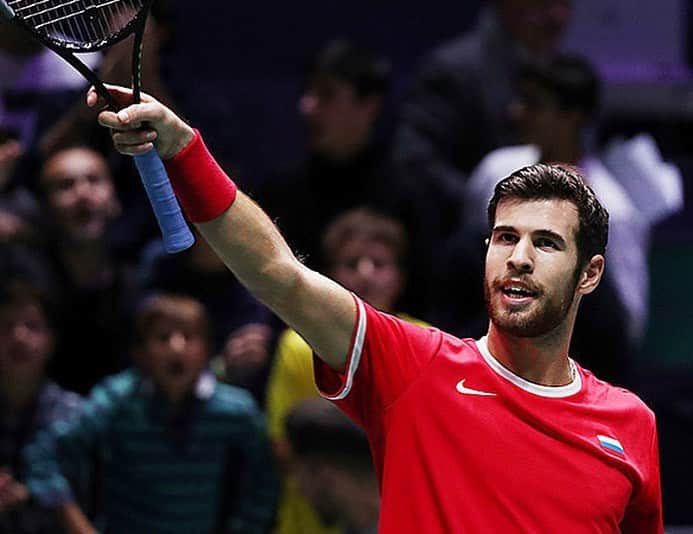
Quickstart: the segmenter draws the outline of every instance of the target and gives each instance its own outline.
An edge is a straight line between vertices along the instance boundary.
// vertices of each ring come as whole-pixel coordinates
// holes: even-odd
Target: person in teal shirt
[[[106,379],[95,387],[76,419],[51,426],[26,449],[25,458],[28,468],[25,483],[32,496],[43,505],[57,509],[70,532],[86,526],[107,532],[228,533],[268,533],[274,524],[278,487],[261,414],[249,393],[238,388],[218,383],[207,369],[209,340],[208,320],[202,304],[188,297],[160,294],[145,299],[136,316],[134,352],[136,367]],[[60,466],[88,459],[91,451],[95,451],[102,481],[102,509],[90,518],[76,503]]]

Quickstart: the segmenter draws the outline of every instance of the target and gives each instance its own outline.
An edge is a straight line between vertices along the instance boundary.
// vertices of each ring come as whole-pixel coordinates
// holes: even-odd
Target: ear
[[[114,189],[112,193],[112,199],[108,206],[108,216],[112,219],[117,217],[121,214],[122,210],[122,206],[117,194]]]
[[[601,255],[595,255],[590,260],[581,273],[577,288],[578,292],[583,295],[593,292],[597,287],[603,274],[605,266],[605,258]]]
[[[383,99],[381,95],[370,95],[363,98],[362,101],[363,109],[366,110],[369,115],[375,117],[380,113],[382,106]]]

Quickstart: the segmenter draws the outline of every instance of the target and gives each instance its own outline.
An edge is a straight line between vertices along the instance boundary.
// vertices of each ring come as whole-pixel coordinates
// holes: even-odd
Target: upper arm
[[[301,265],[298,281],[292,298],[285,302],[288,308],[284,315],[281,310],[277,310],[290,326],[295,329],[321,359],[336,371],[343,371],[346,365],[357,316],[356,305],[352,293],[332,280]]]
[[[620,526],[621,530],[624,534],[661,534],[663,530],[663,518],[661,485],[658,440],[653,415],[650,427],[652,427],[650,445],[647,454],[643,483],[630,502]]]
[[[235,201],[223,215],[213,220],[198,225],[201,232],[225,263],[251,292],[305,339],[314,350],[335,370],[342,370],[345,365],[356,318],[356,307],[350,292],[323,275],[307,268],[296,258],[272,221],[255,202],[240,191]]]

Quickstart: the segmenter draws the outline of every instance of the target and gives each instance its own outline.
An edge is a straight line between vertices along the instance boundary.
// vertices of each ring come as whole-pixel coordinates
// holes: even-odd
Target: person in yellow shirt
[[[339,215],[326,228],[322,241],[322,252],[331,277],[378,309],[395,314],[401,318],[420,325],[426,324],[404,314],[394,312],[394,307],[405,286],[406,276],[404,267],[407,251],[407,238],[403,225],[395,219],[366,208],[356,208]],[[287,329],[280,335],[268,383],[266,412],[269,432],[279,462],[287,470],[279,510],[277,534],[337,534],[342,530],[340,525],[331,525],[316,512],[301,494],[292,475],[292,452],[286,437],[285,420],[291,409],[305,399],[320,396],[314,382],[312,349],[293,329]]]

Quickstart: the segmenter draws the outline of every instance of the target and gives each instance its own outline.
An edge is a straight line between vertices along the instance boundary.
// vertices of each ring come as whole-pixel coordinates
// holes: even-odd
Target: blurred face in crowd
[[[495,0],[498,14],[503,25],[521,45],[535,53],[542,54],[554,51],[558,45],[570,19],[572,11],[572,0]]]
[[[332,277],[376,308],[386,311],[392,310],[403,288],[404,282],[404,276],[399,266],[395,252],[387,243],[358,236],[345,240],[336,252],[331,273]]]
[[[150,377],[158,391],[174,405],[188,395],[194,389],[200,374],[207,364],[208,344],[199,319],[187,313],[178,317],[160,315],[153,320],[140,346],[136,348],[135,355],[140,368]]]
[[[578,211],[573,203],[563,200],[548,200],[526,201],[507,199],[500,202],[497,208],[495,224],[489,242],[486,260],[484,288],[489,316],[495,327],[509,334],[520,337],[536,337],[545,335],[575,318],[581,294],[589,293],[596,287],[603,267],[603,258],[596,255],[588,267],[590,284],[581,282],[583,273],[578,268],[578,253],[576,239],[578,224]]]
[[[87,148],[72,148],[57,153],[46,162],[41,173],[41,186],[52,221],[58,228],[64,237],[71,241],[78,242],[99,240],[103,235],[108,222],[117,215],[119,207],[109,169],[105,160],[101,155]]]
[[[367,143],[370,137],[372,128],[380,109],[380,96],[368,96],[360,97],[350,83],[330,76],[317,76],[311,80],[299,101],[299,111],[307,128],[309,147],[315,152],[335,160],[347,159]]]
[[[42,377],[48,360],[53,350],[54,340],[52,330],[39,302],[34,299],[27,299],[22,301],[8,303],[0,306],[0,374],[3,378],[18,382],[28,381],[32,382]]]

